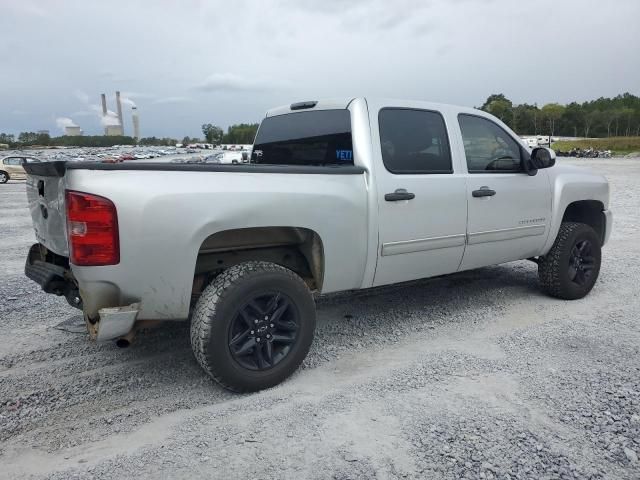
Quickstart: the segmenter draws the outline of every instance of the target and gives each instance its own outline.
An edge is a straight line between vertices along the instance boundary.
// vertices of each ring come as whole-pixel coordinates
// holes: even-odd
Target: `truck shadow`
[[[516,301],[544,295],[539,291],[536,267],[533,263],[522,261],[452,274],[444,276],[361,290],[320,296],[316,299],[318,311],[318,330],[316,338],[324,343],[330,342],[335,333],[325,330],[325,326],[341,326],[347,320],[358,319],[361,326],[366,329],[374,324],[396,328],[402,327],[402,316],[407,317],[407,322],[416,322],[412,317],[423,317],[421,321],[429,323],[429,313],[437,312],[440,317],[447,315],[447,321],[454,322],[456,314],[468,310],[476,310],[480,307]],[[146,355],[154,356],[160,352],[170,354],[184,350],[190,354],[188,322],[167,322],[159,328],[143,331],[129,349],[119,350],[124,353],[130,352],[141,360]]]
[[[434,329],[441,325],[453,324],[467,320],[470,315],[482,320],[484,310],[495,312],[495,307],[544,295],[539,291],[536,267],[533,263],[522,261],[443,276],[357,291],[325,295],[317,298],[318,317],[316,334],[313,346],[303,367],[314,368],[336,357],[344,350],[354,351],[353,338],[360,340],[355,343],[355,349],[367,347],[369,341],[363,341],[364,337],[393,339],[397,341],[426,327]],[[155,362],[168,362],[165,367],[179,369],[199,377],[203,376],[191,353],[188,322],[171,322],[156,329],[143,331],[132,347],[120,352],[143,362],[145,358],[153,358]]]

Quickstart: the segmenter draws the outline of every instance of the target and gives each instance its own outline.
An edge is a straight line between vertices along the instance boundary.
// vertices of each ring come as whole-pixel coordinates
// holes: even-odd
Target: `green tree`
[[[222,139],[224,134],[223,129],[219,127],[210,123],[202,125],[202,131],[204,136],[208,143],[216,145],[222,143]]]
[[[593,110],[593,111],[586,113],[584,117],[584,137],[588,138],[591,130],[592,126],[600,120],[601,116],[601,112],[598,110]]]
[[[497,101],[500,102],[506,102],[510,104],[513,104],[510,100],[506,98],[504,94],[500,93],[501,94],[491,94],[480,108],[480,109],[484,111],[488,111],[488,108],[490,104]]]
[[[624,136],[630,136],[632,129],[632,121],[635,111],[631,108],[625,107],[620,110],[620,115],[623,122],[624,132]]]
[[[606,126],[607,132],[607,137],[611,137],[611,127],[618,115],[616,110],[612,109],[610,109],[602,112],[601,118]]]
[[[229,144],[253,144],[259,124],[246,124],[239,124],[228,127],[227,133],[224,135],[222,143]]]
[[[565,107],[557,103],[552,103],[542,106],[541,112],[543,116],[547,122],[549,127],[549,131],[550,137],[554,135],[556,130],[557,124],[560,119],[565,111]]]
[[[15,148],[17,145],[15,139],[15,135],[11,134],[0,133],[0,143],[9,145],[9,148]]]
[[[37,136],[36,140],[36,144],[39,145],[47,146],[49,145],[51,141],[51,136],[47,133],[38,133]]]
[[[36,144],[38,139],[38,134],[34,132],[21,132],[18,137],[18,143],[22,145],[23,146],[31,146]]]
[[[513,124],[510,126],[519,134],[537,135],[537,122],[540,114],[536,105],[522,104],[513,107]]]
[[[575,102],[568,104],[562,116],[562,121],[568,130],[564,133],[569,133],[575,137],[578,137],[578,129],[581,128],[584,123],[585,112],[582,106]]]
[[[102,136],[63,136],[51,138],[50,145],[57,146],[80,147],[108,147],[118,145],[135,145],[136,141],[133,137],[125,136]]]
[[[483,110],[495,116],[510,126],[514,125],[513,103],[502,94],[492,94],[487,99],[481,108]]]
[[[171,138],[167,137],[159,138],[153,136],[149,137],[141,138],[138,142],[139,145],[150,146],[173,146],[178,143],[176,139]]]

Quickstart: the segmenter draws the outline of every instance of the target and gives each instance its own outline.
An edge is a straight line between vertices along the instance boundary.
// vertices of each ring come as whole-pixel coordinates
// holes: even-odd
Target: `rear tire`
[[[0,171],[0,184],[4,184],[8,182],[9,178],[8,172]]]
[[[210,376],[224,387],[235,392],[251,392],[275,386],[287,378],[297,369],[308,353],[314,335],[316,315],[313,297],[304,281],[292,271],[272,263],[255,261],[243,263],[229,268],[220,274],[203,292],[195,307],[191,322],[191,345],[197,361]]]
[[[562,299],[571,300],[583,298],[590,292],[597,280],[601,264],[601,243],[595,231],[589,225],[573,222],[563,222],[551,250],[547,254],[539,259],[538,268],[539,279],[542,290],[554,297]]]

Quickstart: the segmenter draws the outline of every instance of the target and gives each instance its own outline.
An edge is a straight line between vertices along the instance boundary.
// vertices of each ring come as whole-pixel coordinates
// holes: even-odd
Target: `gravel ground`
[[[601,277],[593,292],[582,301],[564,302],[545,297],[538,291],[535,264],[520,262],[349,295],[330,296],[319,300],[317,337],[303,368],[284,384],[258,394],[234,396],[205,377],[190,352],[187,324],[178,323],[145,333],[129,350],[89,342],[85,332],[77,332],[77,313],[61,299],[44,294],[22,275],[23,260],[33,239],[23,183],[0,185],[0,364],[0,478],[296,478],[423,478],[640,479],[640,270],[640,159],[561,160],[591,167],[607,175],[612,185],[612,208],[615,214],[615,230],[604,252]]]

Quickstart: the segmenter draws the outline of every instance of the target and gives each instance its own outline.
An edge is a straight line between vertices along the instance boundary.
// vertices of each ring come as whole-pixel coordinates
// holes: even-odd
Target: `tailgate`
[[[23,164],[27,175],[26,188],[29,208],[37,241],[56,254],[67,257],[69,254],[66,231],[65,206],[65,184],[64,180],[65,168],[65,162],[49,162],[35,163]]]

